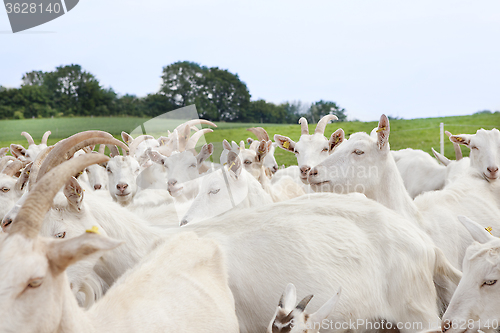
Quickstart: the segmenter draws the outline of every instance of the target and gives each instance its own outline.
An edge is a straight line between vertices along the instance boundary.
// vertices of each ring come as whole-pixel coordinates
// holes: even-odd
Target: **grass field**
[[[76,117],[74,118],[34,119],[18,120],[6,120],[0,121],[0,147],[7,146],[13,142],[27,146],[25,138],[19,134],[23,131],[29,132],[37,143],[45,131],[51,130],[52,134],[49,140],[49,145],[80,131],[93,129],[107,131],[119,139],[121,131],[138,133],[142,132],[140,125],[149,120],[144,118],[124,117],[102,117],[86,118]],[[479,128],[490,129],[500,127],[500,113],[494,114],[482,114],[467,116],[433,118],[406,120],[395,120],[391,121],[390,145],[393,150],[408,148],[421,149],[431,154],[431,147],[439,150],[440,130],[439,125],[442,121],[445,125],[445,129],[455,134],[460,133],[475,133]],[[296,141],[300,138],[300,125],[259,124],[225,123],[217,123],[218,127],[214,132],[206,135],[207,142],[213,142],[215,146],[214,161],[218,161],[222,147],[221,141],[224,139],[238,141],[254,136],[245,129],[254,126],[262,126],[267,130],[271,138],[275,134],[285,135]],[[374,122],[345,122],[343,123],[331,123],[327,127],[324,133],[328,136],[340,127],[344,129],[347,137],[352,133],[363,131],[368,133],[378,124]],[[145,128],[147,133],[156,137],[161,134],[166,134],[166,130],[175,128],[182,121],[161,119],[146,124]],[[275,154],[278,164],[292,165],[297,163],[294,155],[278,148]],[[445,139],[445,155],[450,158],[455,158],[452,143]],[[467,148],[462,148],[464,155],[467,156],[469,152]],[[309,127],[312,134],[316,124],[312,124]]]

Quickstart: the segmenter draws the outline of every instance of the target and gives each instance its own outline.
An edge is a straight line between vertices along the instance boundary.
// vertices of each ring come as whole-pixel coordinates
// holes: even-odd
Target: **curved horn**
[[[60,141],[55,145],[53,150],[48,154],[40,169],[36,180],[40,179],[44,174],[57,165],[72,157],[75,152],[87,146],[101,143],[115,145],[119,146],[123,149],[128,150],[128,146],[119,140],[115,139],[111,134],[101,131],[84,131],[76,134],[70,137]]]
[[[313,295],[309,295],[302,299],[296,307],[296,309],[302,312],[303,312],[310,301],[313,297]]]
[[[308,123],[306,118],[302,117],[301,117],[298,122],[301,126],[301,135],[307,135],[309,134]]]
[[[25,137],[27,139],[29,146],[31,145],[35,145],[35,143],[32,137],[29,133],[25,132],[22,132],[21,135]]]
[[[265,141],[269,141],[269,137],[267,131],[261,127],[255,127],[251,128],[247,128],[247,131],[251,131],[258,139],[260,141],[264,140]]]
[[[98,153],[103,154],[105,153],[105,148],[107,147],[103,144],[100,144],[99,148]]]
[[[190,139],[190,135],[191,131],[190,126],[186,125],[185,126],[181,128],[178,132],[178,151],[181,152],[185,150],[187,145],[188,140]]]
[[[452,142],[453,143],[456,159],[458,161],[462,159],[463,157],[461,149],[459,144]],[[452,135],[449,131],[445,131],[445,134],[450,138]]]
[[[5,156],[0,159],[0,173],[6,167],[9,161],[14,161],[17,159],[11,156]]]
[[[145,140],[154,139],[154,137],[150,135],[141,135],[134,139],[134,140],[129,146],[129,154],[130,156],[134,156],[136,150],[138,145]]]
[[[42,139],[41,144],[43,144],[47,145],[47,141],[49,136],[51,135],[51,131],[46,131],[43,135]]]
[[[330,115],[325,115],[318,123],[315,130],[315,134],[324,134],[324,133],[326,126],[330,120],[338,120],[338,117],[334,115],[332,115],[328,114]]]
[[[8,176],[14,176],[23,166],[23,162],[22,162],[19,160],[14,160],[13,162],[9,164],[1,171],[2,173],[7,175]]]
[[[179,131],[181,127],[185,126],[189,126],[190,127],[194,125],[199,125],[204,124],[209,125],[215,127],[217,127],[217,125],[207,120],[201,119],[193,119],[181,124],[174,129],[175,130]]]
[[[195,133],[188,141],[185,148],[186,152],[188,150],[194,149],[198,141],[201,137],[202,136],[207,133],[213,132],[213,130],[211,129],[205,128]]]
[[[443,155],[439,153],[433,148],[431,148],[432,151],[436,159],[444,165],[447,166],[449,165],[451,161]]]
[[[33,238],[37,237],[42,222],[46,213],[52,205],[53,198],[70,177],[82,170],[86,167],[93,164],[106,162],[110,159],[107,156],[99,154],[85,154],[70,160],[50,170],[34,187],[29,193],[25,201],[14,220],[12,225],[10,234],[18,233],[28,238]]]

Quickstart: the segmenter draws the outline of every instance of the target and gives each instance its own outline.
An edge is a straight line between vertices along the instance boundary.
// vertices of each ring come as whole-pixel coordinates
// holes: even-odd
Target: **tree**
[[[222,70],[216,67],[210,69],[203,78],[201,89],[201,94],[198,98],[199,108],[198,112],[201,117],[216,121],[237,121],[242,110],[249,107],[250,101],[250,95],[245,83],[241,82],[237,74],[233,74],[226,70]]]
[[[248,108],[242,111],[238,120],[242,122],[249,122],[272,123],[286,123],[287,121],[286,111],[283,105],[276,105],[261,99],[256,101],[251,101]]]
[[[183,61],[185,62],[177,62],[163,68],[163,73],[162,78],[163,82],[159,93],[167,97],[170,103],[178,107],[178,108],[193,104],[198,97],[203,86],[203,80],[208,72],[207,67],[201,67],[198,63]]]
[[[347,115],[345,113],[345,109],[339,107],[335,102],[327,101],[320,100],[312,105],[306,115],[308,122],[313,123],[317,122],[324,116],[328,114],[333,114],[337,116],[340,121],[344,121],[347,119]]]
[[[33,72],[28,72],[23,75],[22,79],[23,83],[22,86],[30,85],[34,85],[39,86],[43,85],[45,73],[41,71],[31,71]]]

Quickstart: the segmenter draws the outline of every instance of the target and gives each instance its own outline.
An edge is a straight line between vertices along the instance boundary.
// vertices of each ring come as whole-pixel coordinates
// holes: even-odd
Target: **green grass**
[[[141,133],[140,125],[151,119],[130,117],[97,117],[91,118],[76,117],[72,118],[35,119],[17,120],[0,120],[0,148],[15,143],[26,145],[26,139],[19,134],[23,131],[29,132],[37,143],[45,131],[51,130],[52,134],[48,144],[52,144],[79,131],[90,130],[104,130],[119,138],[122,130],[130,133],[135,129],[135,133]],[[475,133],[479,128],[490,129],[500,127],[500,113],[465,116],[402,120],[395,120],[391,121],[390,145],[393,150],[408,148],[421,149],[431,154],[431,147],[440,150],[439,126],[441,122],[445,123],[445,128],[454,134],[463,133]],[[222,147],[221,143],[223,139],[238,141],[254,136],[245,129],[254,126],[262,126],[267,130],[271,138],[276,134],[285,135],[296,141],[300,138],[300,125],[259,124],[225,123],[217,123],[218,127],[214,132],[206,135],[206,141],[214,143],[216,149],[213,160],[218,161]],[[369,132],[378,124],[375,122],[347,122],[329,124],[324,132],[328,136],[340,127],[344,129],[347,137],[354,132]],[[146,132],[156,137],[177,126],[182,121],[165,119],[155,120],[146,124]],[[278,148],[275,154],[278,164],[292,165],[297,163],[294,155]],[[450,158],[454,158],[453,146],[445,136],[445,155]],[[470,152],[467,148],[462,148],[465,157]],[[312,134],[316,124],[311,124],[309,128]]]

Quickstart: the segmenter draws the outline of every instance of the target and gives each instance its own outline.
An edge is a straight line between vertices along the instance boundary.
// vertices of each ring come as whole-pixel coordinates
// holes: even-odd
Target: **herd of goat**
[[[389,146],[390,122],[384,114],[372,133],[354,133],[347,139],[340,128],[328,138],[324,134],[327,123],[337,117],[328,114],[319,121],[312,135],[305,118],[300,118],[301,135],[297,143],[285,136],[275,134],[273,142],[261,127],[249,129],[258,139],[239,143],[224,141],[220,163],[211,163],[209,157],[214,151],[213,144],[198,145],[199,139],[216,125],[206,120],[189,120],[159,139],[145,134],[135,138],[123,132],[121,141],[103,131],[85,131],[47,147],[48,131],[38,146],[27,132],[28,148],[14,144],[0,150],[0,293],[0,332],[253,332],[284,333],[353,332],[393,329],[406,333],[422,331],[458,333],[470,331],[492,332],[499,328],[500,309],[500,225],[500,131],[480,129],[476,134],[448,135],[455,147],[456,161],[434,152],[436,159],[422,151],[410,149],[391,151]],[[298,165],[279,169],[273,154],[277,146],[296,155]],[[459,144],[470,148],[470,156],[462,158]]]

